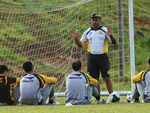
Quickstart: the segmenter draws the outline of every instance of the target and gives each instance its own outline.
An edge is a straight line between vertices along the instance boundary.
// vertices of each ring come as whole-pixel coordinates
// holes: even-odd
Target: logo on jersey
[[[99,32],[99,34],[103,34],[103,32]]]
[[[33,82],[35,80],[31,80],[35,77],[26,77],[25,76],[26,80],[22,80],[22,82]]]
[[[33,79],[35,77],[24,77],[28,79]]]
[[[81,79],[83,77],[69,77],[69,79]]]

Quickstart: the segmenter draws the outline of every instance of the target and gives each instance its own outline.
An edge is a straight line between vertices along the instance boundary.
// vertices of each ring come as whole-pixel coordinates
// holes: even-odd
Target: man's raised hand
[[[70,30],[70,33],[75,40],[78,36],[78,33],[74,30]]]
[[[110,26],[109,27],[108,25],[106,34],[110,36],[112,36],[112,30]]]

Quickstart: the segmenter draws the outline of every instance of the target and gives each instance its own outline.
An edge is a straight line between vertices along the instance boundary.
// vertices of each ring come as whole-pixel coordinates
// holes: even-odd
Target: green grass
[[[127,102],[111,103],[103,104],[96,104],[95,99],[91,104],[87,105],[77,105],[66,107],[65,106],[65,98],[63,97],[58,97],[56,98],[60,105],[56,106],[49,105],[33,106],[30,105],[26,106],[16,105],[18,106],[1,106],[0,109],[0,113],[149,113],[149,103],[136,103],[132,104]],[[126,96],[121,96],[122,100],[120,101],[125,101]],[[101,97],[106,99],[109,97],[107,96],[103,96]]]

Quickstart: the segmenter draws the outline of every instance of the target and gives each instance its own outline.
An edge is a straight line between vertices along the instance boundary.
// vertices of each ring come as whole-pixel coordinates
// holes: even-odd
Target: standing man
[[[92,95],[96,98],[97,102],[97,104],[105,104],[105,100],[100,98],[99,92],[98,91],[96,87],[98,84],[97,80],[93,78],[87,74],[85,74],[81,72],[81,68],[82,64],[81,64],[80,60],[77,60],[72,63],[72,68],[74,71],[69,74],[66,79],[66,94],[65,92],[66,100],[66,105],[70,103],[71,105],[74,104],[72,105],[83,104],[90,104],[92,100]]]
[[[0,65],[0,104],[3,105],[17,105],[19,97],[19,85],[17,85],[19,82],[19,78],[9,77],[7,77],[8,71],[8,70],[7,66],[4,65]]]
[[[19,101],[20,101],[22,105],[38,105],[45,104],[54,105],[58,105],[59,103],[54,100],[54,83],[55,85],[57,83],[57,79],[54,77],[49,77],[44,75],[38,74],[36,74],[36,72],[35,68],[32,63],[28,61],[23,64],[23,69],[24,69],[26,73],[22,78],[20,81],[20,97]],[[47,99],[49,96],[49,100],[47,103]]]
[[[81,47],[85,46],[88,42],[88,48],[87,50],[89,54],[88,55],[87,70],[90,76],[91,76],[99,81],[99,77],[100,71],[102,76],[106,84],[109,93],[110,95],[113,91],[113,88],[112,83],[110,79],[110,76],[108,72],[110,68],[109,64],[109,60],[107,54],[108,49],[107,48],[107,41],[109,41],[113,44],[116,44],[116,39],[113,37],[111,28],[109,27],[107,27],[107,28],[100,25],[101,19],[100,15],[96,14],[93,14],[91,18],[91,22],[93,26],[85,31],[82,36],[80,40],[78,38],[78,33],[73,30],[70,31],[70,32],[72,36],[75,40],[78,46]],[[100,94],[100,88],[99,83],[97,87],[97,88]]]
[[[137,103],[141,102],[139,100],[139,96],[141,96],[143,104],[144,102],[146,103],[150,103],[150,57],[148,60],[148,69],[140,72],[140,73],[133,77],[132,78],[132,83],[134,83],[135,87],[135,88],[133,92],[133,101],[132,99],[131,103]]]

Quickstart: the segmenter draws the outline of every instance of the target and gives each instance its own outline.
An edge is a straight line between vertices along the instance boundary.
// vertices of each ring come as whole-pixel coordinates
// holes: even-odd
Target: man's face
[[[99,27],[101,20],[100,18],[94,17],[96,18],[91,18],[91,20],[93,27]]]

